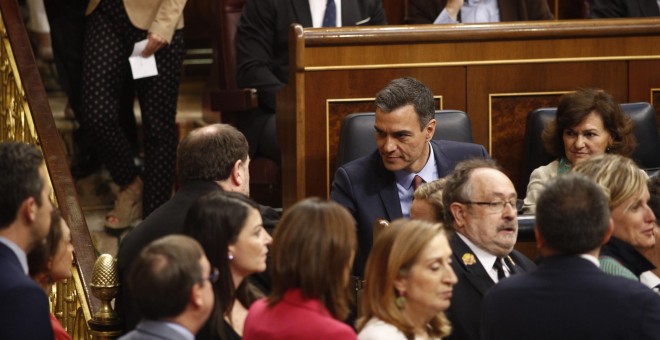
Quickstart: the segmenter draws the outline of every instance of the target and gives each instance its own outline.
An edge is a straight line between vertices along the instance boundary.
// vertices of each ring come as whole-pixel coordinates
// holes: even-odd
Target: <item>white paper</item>
[[[156,64],[155,55],[153,54],[146,58],[142,57],[141,53],[145,48],[148,40],[145,39],[136,43],[134,46],[133,52],[129,58],[129,64],[130,62],[133,78],[133,79],[137,79],[159,75]]]

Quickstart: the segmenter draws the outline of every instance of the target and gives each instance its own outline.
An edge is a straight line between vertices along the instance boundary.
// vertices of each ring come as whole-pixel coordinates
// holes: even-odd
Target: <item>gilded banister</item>
[[[95,318],[95,312],[107,306],[91,293],[90,286],[94,266],[97,256],[85,219],[79,204],[64,148],[54,121],[45,90],[41,80],[22,17],[16,0],[1,0],[0,8],[0,141],[21,141],[38,146],[43,153],[54,195],[54,202],[60,209],[71,230],[72,240],[75,249],[73,278],[55,284],[49,297],[53,313],[61,322],[73,339],[105,338],[112,335],[90,329],[90,321]]]

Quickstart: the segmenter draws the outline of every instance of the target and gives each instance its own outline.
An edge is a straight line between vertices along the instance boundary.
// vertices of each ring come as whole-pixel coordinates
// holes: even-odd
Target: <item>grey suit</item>
[[[119,340],[193,340],[194,336],[191,333],[185,334],[168,325],[167,323],[159,321],[143,320],[136,327],[136,329],[119,338]]]

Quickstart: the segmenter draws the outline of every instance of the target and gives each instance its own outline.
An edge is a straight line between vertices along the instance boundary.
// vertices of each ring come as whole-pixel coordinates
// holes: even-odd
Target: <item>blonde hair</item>
[[[648,180],[646,175],[631,159],[621,156],[613,154],[607,154],[589,159],[579,163],[573,167],[572,171],[586,175],[596,182],[603,189],[608,199],[608,204],[611,211],[629,198],[642,192],[647,185]]]
[[[436,217],[436,221],[441,222],[444,220],[444,207],[442,199],[442,194],[445,186],[446,178],[442,178],[428,183],[424,183],[417,188],[414,193],[414,199],[424,200],[430,203],[433,208]]]
[[[394,285],[396,279],[409,275],[409,271],[426,245],[437,235],[445,235],[443,224],[417,220],[408,220],[400,219],[391,223],[375,241],[365,268],[365,285],[361,303],[363,316],[357,321],[357,328],[359,332],[371,318],[375,317],[397,328],[409,339],[414,339],[414,326],[407,319],[402,310],[397,308],[395,302],[397,296]],[[445,315],[442,311],[432,318],[428,324],[428,332],[431,337],[444,337],[450,334],[451,326]]]

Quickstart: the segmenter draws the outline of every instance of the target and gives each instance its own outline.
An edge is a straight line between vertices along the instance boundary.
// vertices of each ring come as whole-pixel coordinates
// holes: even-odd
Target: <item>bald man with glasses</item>
[[[443,194],[443,202],[445,209],[445,226],[455,233],[450,242],[453,254],[452,266],[459,280],[454,289],[451,305],[447,314],[452,324],[452,335],[446,339],[479,339],[479,314],[483,297],[490,288],[508,276],[528,271],[536,267],[532,261],[513,249],[517,239],[518,225],[516,204],[517,196],[513,183],[500,169],[494,161],[486,159],[474,159],[459,163],[447,180]]]

